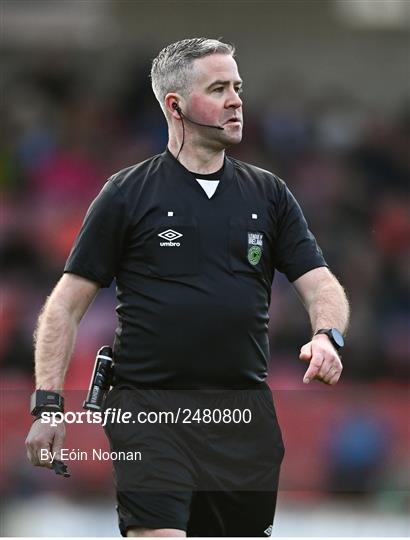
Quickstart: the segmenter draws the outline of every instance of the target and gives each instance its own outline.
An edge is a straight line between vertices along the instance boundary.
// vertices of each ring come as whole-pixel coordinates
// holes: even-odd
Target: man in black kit
[[[301,348],[299,357],[309,364],[303,380],[307,383],[314,379],[333,386],[340,377],[342,366],[337,350],[342,347],[350,310],[342,287],[330,271],[297,203],[284,182],[270,172],[225,156],[225,149],[242,139],[242,86],[232,46],[213,39],[197,38],[176,42],[163,49],[152,63],[152,87],[170,128],[168,147],[164,152],[114,174],[91,205],[60,279],[40,315],[36,343],[36,389],[54,392],[58,401],[80,321],[101,286],[106,288],[116,278],[119,322],[114,345],[115,385],[108,396],[106,406],[129,411],[184,411],[185,416],[199,413],[196,424],[114,424],[106,428],[112,449],[139,448],[148,456],[145,465],[115,461],[119,523],[122,536],[270,536],[275,509],[279,470],[283,455],[283,445],[270,391],[265,382],[269,357],[268,320],[271,286],[275,269],[283,272],[294,286],[308,312],[313,330],[311,341]],[[50,460],[40,459],[40,449],[50,448],[59,454],[64,438],[64,427],[34,422],[26,442],[30,461],[36,465],[50,467]],[[234,409],[242,416],[237,423],[231,419]],[[226,417],[222,421],[214,411],[222,411]],[[251,421],[247,423],[244,412],[250,411]]]

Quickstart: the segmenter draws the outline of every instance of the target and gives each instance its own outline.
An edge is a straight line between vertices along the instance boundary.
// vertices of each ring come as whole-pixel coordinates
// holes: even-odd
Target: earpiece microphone
[[[191,123],[197,125],[204,127],[212,128],[222,130],[224,130],[224,127],[220,126],[204,124],[193,120],[183,113],[181,109],[178,104],[179,103],[173,102],[172,105],[173,109],[177,111],[182,119],[185,119]]]

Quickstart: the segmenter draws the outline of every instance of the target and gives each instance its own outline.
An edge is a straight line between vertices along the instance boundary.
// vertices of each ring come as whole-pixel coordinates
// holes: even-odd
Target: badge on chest
[[[248,232],[248,260],[251,264],[255,266],[259,263],[262,256],[263,242],[263,234],[256,232]]]

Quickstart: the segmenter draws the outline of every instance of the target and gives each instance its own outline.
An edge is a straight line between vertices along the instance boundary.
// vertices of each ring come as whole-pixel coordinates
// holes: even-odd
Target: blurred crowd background
[[[0,181],[1,192],[0,287],[1,300],[0,371],[2,382],[2,493],[7,496],[7,518],[20,503],[50,492],[69,498],[90,497],[105,502],[113,497],[110,467],[107,463],[75,464],[73,477],[64,483],[45,471],[32,469],[25,461],[23,441],[29,425],[28,398],[33,386],[33,332],[40,309],[58,278],[87,208],[111,173],[164,150],[167,139],[166,123],[151,90],[148,75],[152,58],[169,42],[195,36],[221,37],[237,46],[237,58],[244,83],[244,141],[228,154],[267,169],[284,179],[299,201],[330,266],[345,287],[351,302],[352,320],[345,353],[343,380],[334,390],[300,383],[305,369],[298,360],[299,347],[310,338],[308,319],[294,291],[282,275],[275,275],[270,313],[271,360],[269,382],[273,390],[288,452],[284,462],[283,489],[289,505],[305,498],[320,501],[353,493],[375,498],[391,511],[406,514],[409,509],[410,450],[409,403],[409,309],[410,225],[409,172],[410,107],[409,92],[409,3],[391,0],[256,2],[131,2],[116,1],[26,2],[2,2],[2,45]],[[101,345],[112,342],[115,325],[115,286],[102,290],[82,324],[67,380],[72,405],[80,403],[89,381],[96,351]],[[70,443],[76,447],[106,444],[100,430],[73,426]],[[14,521],[5,531],[15,535],[19,530]]]

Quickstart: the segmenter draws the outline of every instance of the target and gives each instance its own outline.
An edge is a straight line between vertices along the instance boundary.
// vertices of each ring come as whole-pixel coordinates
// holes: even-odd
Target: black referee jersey
[[[299,205],[282,180],[267,171],[225,156],[223,169],[214,175],[201,175],[190,172],[167,151],[119,172],[111,177],[91,205],[64,269],[108,287],[115,277],[119,304],[114,351],[117,379],[152,388],[247,387],[265,380],[269,358],[268,317],[272,282],[275,269],[285,273],[291,282],[315,267],[326,266],[322,253],[308,227]],[[198,180],[216,181],[217,188],[207,193]]]

